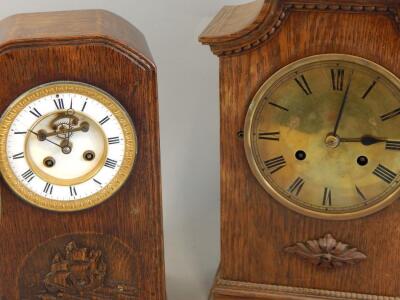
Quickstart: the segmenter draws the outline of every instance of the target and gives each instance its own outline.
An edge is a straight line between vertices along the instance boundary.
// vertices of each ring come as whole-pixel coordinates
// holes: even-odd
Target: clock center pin
[[[335,136],[330,134],[326,137],[325,141],[325,145],[330,148],[337,148],[339,146],[340,142],[340,138],[337,136]]]

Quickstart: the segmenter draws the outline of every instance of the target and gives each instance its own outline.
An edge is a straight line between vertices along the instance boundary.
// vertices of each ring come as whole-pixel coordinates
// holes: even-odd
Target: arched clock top
[[[66,11],[42,13],[30,13],[14,15],[0,21],[0,55],[17,48],[24,47],[28,48],[39,46],[53,46],[74,42],[81,44],[100,43],[119,51],[134,61],[144,69],[155,70],[154,61],[144,36],[138,29],[121,17],[115,14],[105,10],[80,10],[78,11]],[[75,23],[70,21],[75,19]]]
[[[385,14],[393,20],[398,30],[400,30],[400,3],[396,0],[374,0],[367,3],[363,0],[356,0],[349,4],[341,0],[311,0],[307,1],[303,0],[257,0],[250,3],[233,6],[227,6],[223,8],[211,22],[199,37],[199,41],[204,44],[210,46],[213,53],[219,56],[226,56],[240,54],[246,51],[257,47],[274,36],[291,12],[296,11],[307,11],[311,12],[318,11],[334,12],[363,13],[368,14],[372,13]]]

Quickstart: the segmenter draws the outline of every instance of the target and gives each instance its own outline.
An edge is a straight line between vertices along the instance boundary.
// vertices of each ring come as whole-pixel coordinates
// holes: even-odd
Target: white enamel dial
[[[100,90],[91,86],[78,83],[62,83],[58,82],[37,88],[20,97],[3,116],[1,130],[6,130],[5,141],[6,162],[2,168],[11,187],[26,200],[44,208],[58,210],[78,210],[93,206],[103,201],[122,184],[127,175],[127,168],[131,168],[136,154],[136,140],[129,116],[111,96]],[[17,181],[15,186],[10,180]]]

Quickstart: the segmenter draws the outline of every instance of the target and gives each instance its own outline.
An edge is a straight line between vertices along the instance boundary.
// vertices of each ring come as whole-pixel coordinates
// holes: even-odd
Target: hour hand
[[[347,142],[359,142],[364,145],[366,146],[373,145],[378,143],[387,142],[388,140],[389,139],[385,138],[376,137],[369,135],[365,135],[360,138],[340,138],[340,142],[346,143]]]
[[[82,122],[80,126],[75,128],[61,129],[56,130],[52,132],[46,132],[48,131],[42,129],[38,131],[38,132],[37,136],[40,141],[44,141],[45,140],[49,137],[61,134],[66,134],[80,131],[84,132],[88,132],[90,127],[89,123],[87,122]]]
[[[46,136],[43,140],[42,138],[41,140],[40,135],[39,133],[32,130],[30,130],[28,131],[37,136],[40,141],[46,141],[58,147],[60,147],[62,146],[48,139],[47,138]]]

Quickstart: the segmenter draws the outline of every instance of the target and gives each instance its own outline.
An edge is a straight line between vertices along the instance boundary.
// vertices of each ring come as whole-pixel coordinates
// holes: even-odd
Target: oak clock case
[[[211,294],[212,299],[383,299],[399,298],[399,236],[397,223],[400,216],[399,189],[399,88],[400,65],[398,56],[400,27],[399,19],[400,7],[398,1],[350,1],[258,0],[244,5],[224,7],[200,36],[200,41],[209,46],[220,62],[221,160],[221,261]]]
[[[75,211],[89,208],[106,200],[121,187],[131,172],[136,154],[136,135],[132,121],[122,106],[110,95],[91,85],[75,82],[56,82],[43,85],[26,92],[11,104],[0,121],[0,140],[2,157],[0,168],[4,178],[15,193],[28,202],[41,208],[58,211]]]
[[[0,299],[144,299],[159,300],[166,299],[165,291],[161,205],[161,188],[156,68],[144,36],[132,25],[118,16],[104,10],[87,10],[16,15],[0,21],[0,76],[2,83],[0,87],[0,169],[4,179],[0,181],[1,199],[0,232]]]

